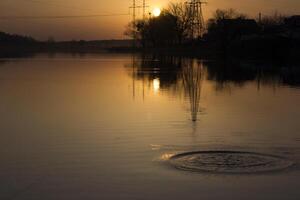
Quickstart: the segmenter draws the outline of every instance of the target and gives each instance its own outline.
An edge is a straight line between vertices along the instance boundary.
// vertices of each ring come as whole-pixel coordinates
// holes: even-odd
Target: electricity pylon
[[[205,26],[202,7],[203,4],[207,4],[207,2],[204,2],[200,0],[189,0],[191,1],[187,2],[189,11],[190,19],[190,33],[189,33],[191,38],[197,38],[202,37],[205,30]]]
[[[146,0],[143,0],[143,6],[142,4],[143,10],[143,19],[145,19],[146,13]]]
[[[141,9],[142,7],[142,11],[143,19],[145,19],[146,15],[146,8],[150,8],[148,7],[150,6],[146,5],[146,0],[143,0],[142,2],[142,6],[139,1],[138,3],[136,0],[135,0],[133,0],[132,6],[130,7],[129,8],[133,10],[132,14],[133,20],[136,20],[136,11],[137,9]]]
[[[134,32],[133,33],[133,48],[135,48],[137,44],[137,36],[135,31],[136,25],[136,18],[137,18],[136,14],[136,10],[142,8],[143,15],[143,19],[145,19],[146,15],[146,8],[150,6],[147,6],[146,4],[146,0],[144,0],[142,1],[142,5],[141,6],[139,1],[137,6],[137,0],[133,0],[132,2],[132,6],[128,8],[131,9],[132,9],[132,24]]]

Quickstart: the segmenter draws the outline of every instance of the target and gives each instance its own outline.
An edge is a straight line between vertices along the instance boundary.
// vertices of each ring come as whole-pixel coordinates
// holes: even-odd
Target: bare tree
[[[217,9],[213,15],[213,18],[211,19],[217,20],[215,21],[226,19],[235,19],[237,18],[244,19],[248,17],[244,14],[240,13],[235,10],[231,8],[232,9]]]
[[[178,37],[179,42],[180,42],[181,44],[183,39],[188,37],[188,33],[191,27],[190,18],[191,20],[191,14],[190,16],[188,5],[184,3],[170,3],[168,8],[167,11],[168,12],[172,15],[177,17],[177,21]]]
[[[272,15],[264,16],[261,18],[260,23],[261,25],[266,26],[270,26],[281,25],[283,24],[286,17],[286,16],[282,14],[277,11],[274,11],[274,13]]]

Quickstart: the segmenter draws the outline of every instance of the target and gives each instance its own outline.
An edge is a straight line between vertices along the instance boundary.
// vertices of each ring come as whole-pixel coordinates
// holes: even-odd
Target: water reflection
[[[197,117],[199,109],[200,103],[201,91],[203,72],[203,67],[202,62],[198,62],[195,60],[190,60],[182,69],[182,79],[185,91],[188,95],[189,96],[190,106],[192,121],[197,121]]]
[[[157,78],[153,80],[153,89],[155,93],[159,92],[160,86],[160,80]]]
[[[259,152],[286,157],[297,165],[300,160],[300,123],[300,90],[292,89],[286,87],[299,87],[299,68],[295,65],[270,67],[266,64],[255,64],[240,62],[207,61],[199,59],[190,59],[175,57],[148,56],[131,58],[127,55],[89,55],[84,58],[61,54],[52,59],[43,54],[31,59],[6,59],[0,62],[0,112],[1,120],[0,183],[2,187],[0,199],[36,199],[80,199],[142,199],[146,194],[151,199],[183,199],[189,194],[195,194],[195,199],[202,195],[208,199],[219,198],[219,196],[204,196],[214,188],[224,188],[224,180],[229,183],[236,183],[237,178],[241,180],[232,190],[244,192],[255,184],[259,192],[263,188],[268,188],[267,193],[274,194],[271,185],[281,189],[275,195],[295,193],[299,182],[299,169],[276,174],[246,175],[213,175],[213,181],[210,174],[193,175],[173,170],[159,160],[169,160],[174,153],[208,151],[208,154],[193,155],[190,163],[194,162],[199,168],[199,159],[207,161],[214,168],[221,163],[221,169],[229,169],[228,165],[239,167],[236,163],[256,167],[248,170],[265,169],[265,163],[274,163],[272,159],[249,154],[242,156],[227,151]],[[198,108],[198,122],[193,122],[185,107],[195,115]],[[271,92],[270,85],[276,89],[276,96]],[[191,158],[189,153],[187,157],[182,157],[184,162]],[[203,115],[201,108],[205,108],[208,114]],[[256,85],[261,87],[260,92],[256,93]],[[174,188],[180,188],[180,194],[175,192]],[[231,190],[224,199],[230,199]],[[232,93],[228,94],[227,88],[232,88]],[[224,152],[216,155],[216,150]],[[127,191],[140,191],[133,194]],[[263,161],[257,164],[251,161]],[[29,192],[23,190],[30,187]],[[79,191],[81,196],[73,192]],[[278,167],[278,161],[273,166]],[[56,195],[48,197],[50,193]]]
[[[269,61],[251,61],[229,60],[219,60],[215,61],[209,61],[205,63],[208,72],[207,75],[207,79],[216,82],[216,90],[221,90],[221,91],[230,85],[238,86],[242,86],[249,82],[256,82],[258,90],[259,90],[261,86],[266,85],[275,87],[285,86],[296,87],[300,87],[300,69],[299,63],[272,63]]]
[[[134,57],[131,63],[125,66],[133,80],[133,95],[135,96],[137,90],[142,89],[143,93],[143,100],[145,97],[145,89],[156,94],[160,91],[173,95],[179,95],[183,94],[189,101],[189,107],[191,114],[192,121],[197,121],[200,107],[200,101],[203,82],[205,80],[213,84],[216,92],[229,92],[236,88],[243,87],[249,83],[256,84],[258,92],[262,86],[271,86],[275,90],[279,87],[285,86],[292,87],[300,87],[300,69],[298,63],[274,63],[259,61],[221,60],[210,60],[192,59],[180,57],[168,56],[144,55],[140,57]],[[143,84],[138,87],[136,81]]]

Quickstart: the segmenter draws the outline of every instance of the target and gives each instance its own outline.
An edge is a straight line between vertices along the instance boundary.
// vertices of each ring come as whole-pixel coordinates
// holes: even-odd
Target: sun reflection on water
[[[154,79],[153,82],[153,89],[155,93],[158,93],[160,89],[160,80],[158,79]]]
[[[169,160],[172,156],[176,155],[173,153],[166,153],[162,155],[161,155],[160,159],[163,160]]]

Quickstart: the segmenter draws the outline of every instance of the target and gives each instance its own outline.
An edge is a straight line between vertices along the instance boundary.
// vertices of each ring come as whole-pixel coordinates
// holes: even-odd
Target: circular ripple
[[[197,152],[189,152],[175,155],[170,158],[171,165],[178,169],[187,171],[200,172],[225,173],[255,173],[272,171],[281,170],[290,167],[294,163],[284,158],[279,156],[249,152],[225,151],[199,151]]]

